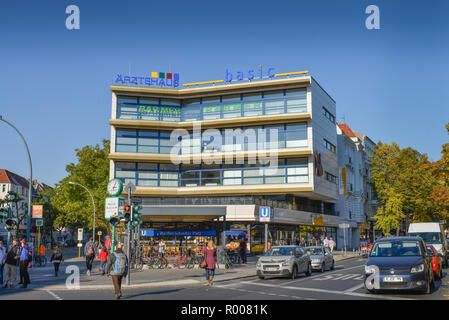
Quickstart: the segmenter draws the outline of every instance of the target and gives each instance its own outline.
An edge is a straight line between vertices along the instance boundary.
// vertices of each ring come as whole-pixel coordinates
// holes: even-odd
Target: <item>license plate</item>
[[[268,267],[265,267],[264,270],[267,271],[277,271],[278,269],[279,268],[270,267],[272,268]]]
[[[384,280],[386,282],[402,282],[403,280],[403,278],[398,276],[387,276],[389,277],[385,277]]]

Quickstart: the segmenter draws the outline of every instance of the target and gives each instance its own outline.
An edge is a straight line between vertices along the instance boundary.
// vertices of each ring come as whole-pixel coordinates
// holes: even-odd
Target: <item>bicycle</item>
[[[33,259],[35,267],[45,267],[47,260],[45,256],[38,255],[34,255]]]

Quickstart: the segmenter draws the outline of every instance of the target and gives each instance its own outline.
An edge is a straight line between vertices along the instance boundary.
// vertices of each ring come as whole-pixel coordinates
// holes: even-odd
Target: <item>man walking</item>
[[[29,262],[31,258],[31,252],[30,248],[27,244],[26,240],[24,238],[21,242],[22,248],[20,256],[20,276],[23,281],[21,288],[27,288],[27,286],[30,282],[30,280],[28,272],[28,268]]]
[[[17,269],[18,261],[20,257],[19,254],[19,249],[18,242],[15,238],[12,245],[9,248],[6,254],[4,268],[4,279],[3,288],[7,288],[9,281],[10,287],[11,288],[13,288],[17,277]]]
[[[93,241],[93,237],[90,237],[88,242],[86,244],[84,249],[84,253],[86,258],[86,262],[87,270],[86,274],[90,277],[91,273],[93,262],[97,253],[97,249],[94,242]]]
[[[121,285],[123,277],[127,276],[128,270],[128,260],[125,254],[122,249],[122,244],[118,243],[116,249],[114,253],[108,255],[107,263],[106,267],[107,273],[111,275],[114,287],[115,293],[115,299],[120,299],[122,295],[121,290]]]

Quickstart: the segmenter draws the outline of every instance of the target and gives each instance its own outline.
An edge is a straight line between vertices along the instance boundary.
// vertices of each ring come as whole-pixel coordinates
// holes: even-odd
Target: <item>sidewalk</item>
[[[53,266],[48,264],[43,268],[33,268],[31,275],[31,279],[32,283],[29,287],[40,290],[68,290],[65,284],[67,277],[71,274],[64,274],[68,265],[76,265],[80,271],[80,289],[87,290],[112,289],[113,287],[111,278],[107,276],[102,276],[99,270],[99,261],[95,260],[91,276],[85,275],[86,269],[84,257],[78,258],[78,253],[76,250],[76,256],[69,258],[65,258],[65,262],[60,268],[60,276],[56,279],[53,274]],[[143,288],[192,285],[205,283],[205,271],[202,269],[181,269],[174,268],[170,269],[155,269],[138,271],[136,270],[131,270],[131,285],[127,287],[125,278],[123,281],[123,288]],[[236,265],[230,269],[216,269],[215,273],[214,282],[219,282],[231,280],[247,278],[256,276],[256,264],[259,256],[249,256],[247,265]],[[334,258],[336,262],[360,256],[356,253],[349,252],[345,255],[340,252],[334,252]]]

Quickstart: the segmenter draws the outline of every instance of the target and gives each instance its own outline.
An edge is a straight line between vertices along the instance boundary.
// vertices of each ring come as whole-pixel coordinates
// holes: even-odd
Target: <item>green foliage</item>
[[[49,194],[52,204],[58,213],[53,222],[53,227],[66,226],[72,229],[80,227],[84,227],[89,229],[93,229],[93,206],[91,198],[88,192],[82,187],[78,185],[72,185],[68,182],[73,182],[78,183],[86,187],[91,193],[94,199],[96,216],[96,230],[107,230],[108,224],[104,217],[104,204],[109,176],[109,163],[108,156],[110,148],[110,144],[108,140],[103,140],[102,146],[98,145],[94,147],[90,146],[86,146],[81,149],[75,149],[78,160],[77,164],[71,163],[65,167],[69,175],[61,180]]]
[[[380,206],[375,216],[377,229],[381,229],[384,233],[389,234],[392,229],[396,229],[398,235],[401,221],[408,217],[409,221],[419,222],[420,221],[428,221],[437,218],[433,209],[432,192],[434,183],[434,179],[429,169],[424,166],[429,163],[427,156],[409,147],[402,149],[394,142],[390,145],[379,142],[377,146],[374,150],[370,158],[371,172],[371,180],[379,201]]]

